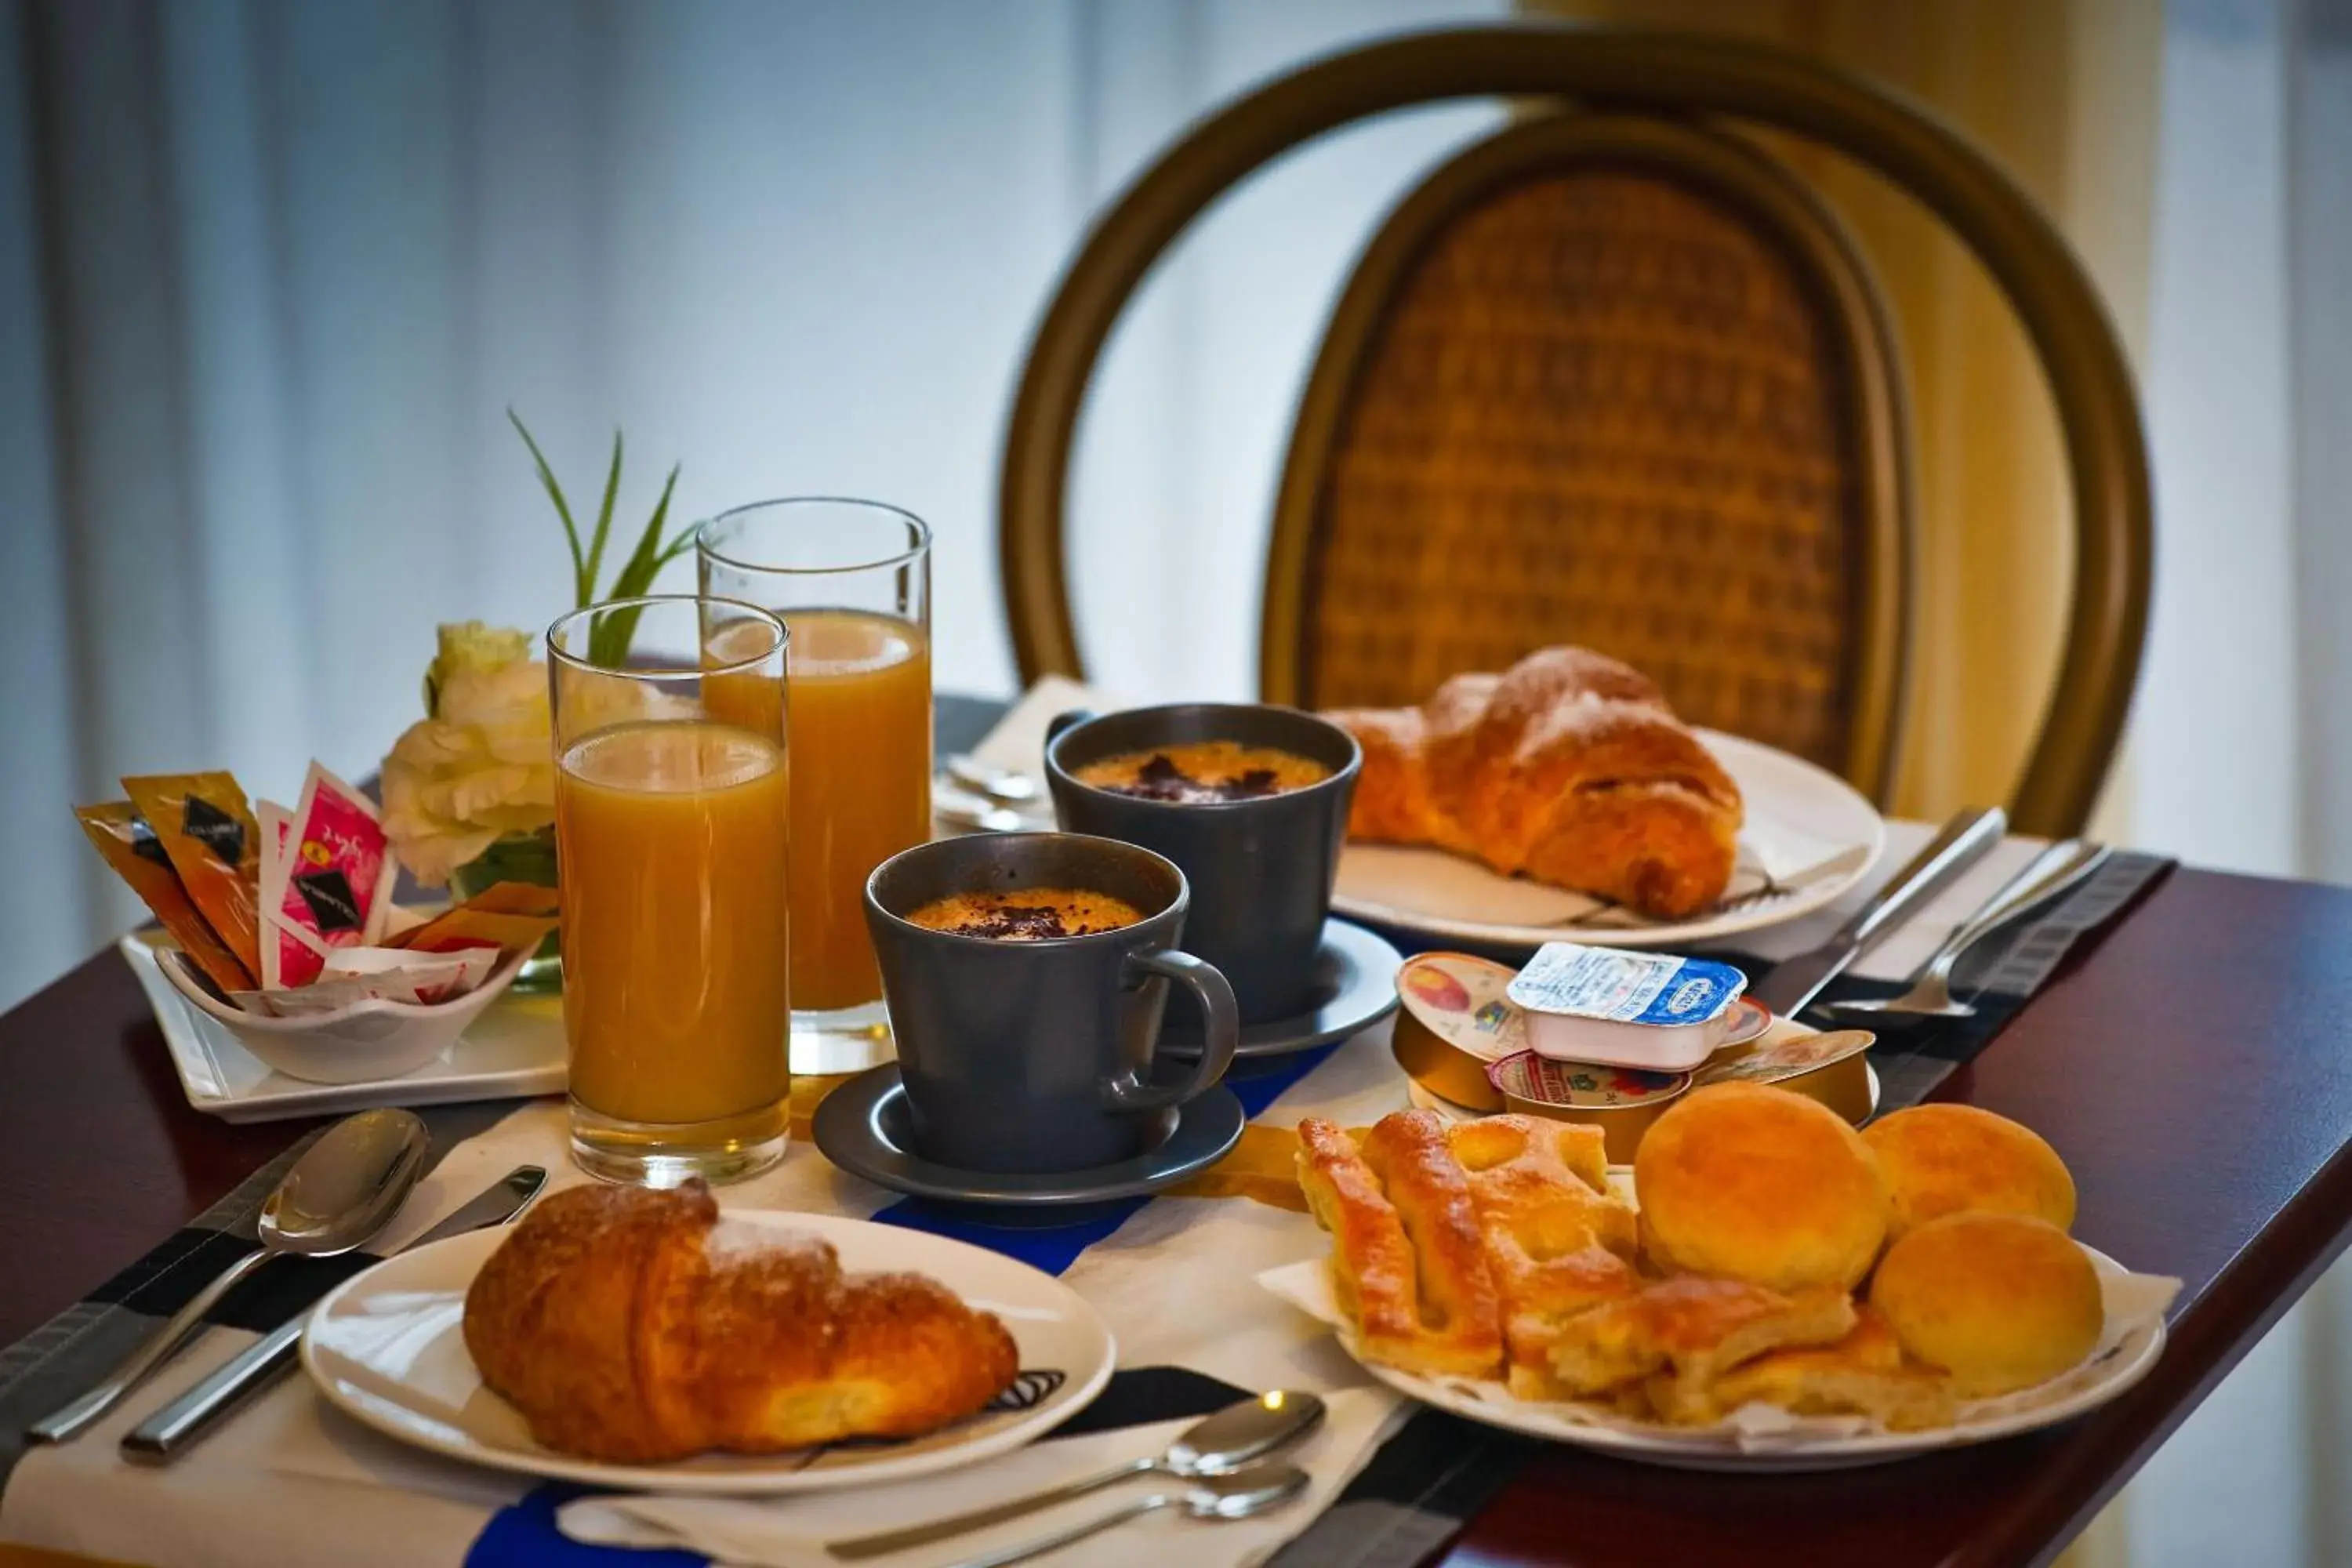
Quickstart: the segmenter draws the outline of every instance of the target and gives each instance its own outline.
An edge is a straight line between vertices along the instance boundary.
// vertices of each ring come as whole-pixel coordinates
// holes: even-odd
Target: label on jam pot
[[[1402,1002],[1422,1024],[1444,1041],[1488,1062],[1527,1047],[1523,1014],[1507,997],[1514,973],[1503,965],[1465,954],[1441,952],[1420,954],[1407,961],[1400,971],[1397,984]]]
[[[1821,1033],[1790,1034],[1731,1060],[1709,1064],[1696,1075],[1700,1085],[1731,1081],[1774,1083],[1819,1070],[1870,1047],[1876,1037],[1868,1031],[1843,1030]]]

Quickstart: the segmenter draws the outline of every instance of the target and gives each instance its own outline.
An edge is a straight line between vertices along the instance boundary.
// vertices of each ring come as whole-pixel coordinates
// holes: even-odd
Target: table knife
[[[1929,844],[1822,946],[1780,962],[1750,994],[1782,1018],[1794,1018],[1830,982],[1984,857],[2003,837],[2008,825],[2005,811],[1996,808],[1965,810],[1954,816]]]
[[[124,1436],[119,1449],[127,1459],[151,1464],[168,1464],[292,1366],[309,1313],[306,1310],[252,1344]],[[423,1234],[411,1246],[423,1245],[503,1224],[514,1217],[537,1195],[548,1178],[544,1168],[525,1164],[517,1168]]]

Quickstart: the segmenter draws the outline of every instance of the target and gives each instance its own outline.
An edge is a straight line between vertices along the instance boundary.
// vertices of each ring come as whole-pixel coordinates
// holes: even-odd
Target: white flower
[[[400,860],[424,886],[443,886],[453,869],[477,858],[499,836],[539,830],[553,822],[555,771],[547,670],[541,662],[528,658],[529,634],[469,624],[441,627],[441,651],[427,677],[434,714],[410,727],[399,739],[382,767],[385,826]]]

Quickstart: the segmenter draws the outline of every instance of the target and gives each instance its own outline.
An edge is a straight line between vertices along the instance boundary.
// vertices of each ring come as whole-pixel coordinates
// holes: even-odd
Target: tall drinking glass
[[[789,777],[783,696],[787,633],[780,618],[758,607],[709,597],[663,596],[607,602],[562,617],[547,632],[556,753],[556,823],[572,1154],[583,1170],[606,1180],[664,1187],[698,1175],[717,1183],[749,1176],[781,1159],[789,1133]]]
[[[767,501],[724,512],[701,525],[697,541],[701,591],[772,609],[790,626],[792,647],[786,702],[795,759],[791,783],[793,1067],[797,1073],[860,1071],[892,1057],[880,980],[863,911],[863,884],[879,862],[929,837],[932,723],[929,648],[929,531],[920,520],[897,508],[859,500],[810,498]]]

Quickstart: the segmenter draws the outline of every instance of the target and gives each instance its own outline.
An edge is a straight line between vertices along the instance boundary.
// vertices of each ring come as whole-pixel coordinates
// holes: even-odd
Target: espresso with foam
[[[909,922],[926,930],[992,940],[1024,942],[1060,939],[1116,930],[1137,923],[1144,918],[1142,912],[1120,899],[1089,889],[1044,888],[956,894],[923,905],[906,917]]]
[[[1074,777],[1087,785],[1121,795],[1178,804],[1216,804],[1269,796],[1310,786],[1331,776],[1330,767],[1285,750],[1216,740],[1159,747],[1117,754],[1076,769]]]

